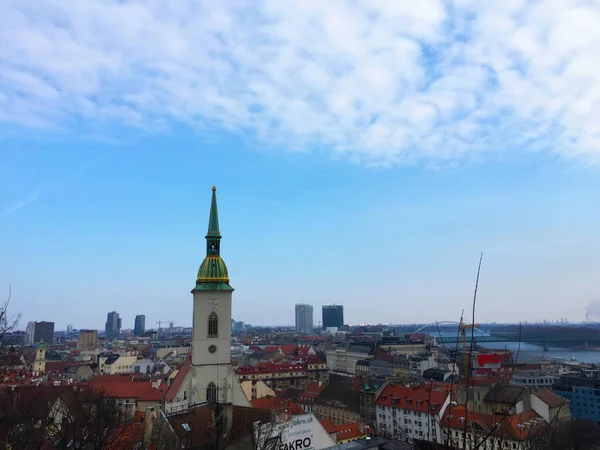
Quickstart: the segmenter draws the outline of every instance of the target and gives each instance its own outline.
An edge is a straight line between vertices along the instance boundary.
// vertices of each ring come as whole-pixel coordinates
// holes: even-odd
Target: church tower
[[[230,357],[231,339],[232,295],[234,289],[230,286],[227,268],[220,254],[221,234],[220,235],[216,191],[213,186],[208,229],[206,237],[206,256],[199,268],[195,287],[192,291],[193,297],[193,323],[191,368],[192,380],[192,403],[211,402],[235,404],[247,406],[247,401],[236,376],[232,369]]]
[[[45,359],[46,352],[46,348],[45,344],[42,340],[37,347],[36,352],[33,368],[34,375],[40,375],[45,372],[46,358]]]

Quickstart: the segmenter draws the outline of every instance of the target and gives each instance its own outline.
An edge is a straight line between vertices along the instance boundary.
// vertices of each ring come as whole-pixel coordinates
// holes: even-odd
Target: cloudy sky
[[[191,289],[203,254],[211,185],[218,185],[224,255],[234,288],[234,318],[255,324],[292,323],[294,303],[344,304],[347,322],[418,322],[457,319],[470,304],[479,253],[484,252],[478,321],[507,321],[568,318],[582,321],[587,305],[600,298],[599,180],[600,144],[600,4],[593,0],[447,0],[213,1],[111,0],[4,0],[0,20],[0,287],[12,285],[12,308],[23,313],[23,327],[28,320],[55,320],[58,327],[103,327],[107,311],[116,309],[131,328],[135,314],[147,314],[147,325],[163,320],[191,326]]]

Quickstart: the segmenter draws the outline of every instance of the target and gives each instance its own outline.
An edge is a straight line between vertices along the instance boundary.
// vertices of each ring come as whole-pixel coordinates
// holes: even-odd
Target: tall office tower
[[[141,336],[145,331],[145,315],[138,315],[135,317],[134,334],[137,336]]]
[[[121,320],[118,313],[114,311],[107,313],[107,319],[105,327],[106,338],[110,340],[119,338],[120,334],[121,324]]]
[[[296,331],[309,334],[313,332],[313,306],[306,304],[295,304],[295,323]]]
[[[98,347],[98,334],[97,330],[80,330],[78,337],[78,350],[85,351],[95,351]]]
[[[26,328],[26,332],[25,343],[28,345],[33,344],[34,340],[34,322],[29,321]]]
[[[39,343],[43,341],[48,344],[53,344],[54,322],[40,321],[42,322],[34,322],[33,327],[33,343]]]
[[[341,328],[344,324],[343,309],[343,305],[324,305],[322,308],[322,324],[323,330],[330,327],[334,327]]]

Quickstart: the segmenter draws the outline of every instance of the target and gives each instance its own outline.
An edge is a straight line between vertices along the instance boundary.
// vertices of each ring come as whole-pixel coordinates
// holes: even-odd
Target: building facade
[[[121,324],[121,320],[118,313],[116,311],[112,311],[107,314],[107,320],[105,324],[105,330],[106,338],[110,340],[114,339],[118,339],[120,335]]]
[[[378,430],[385,436],[395,438],[410,440],[424,440],[438,443],[442,443],[442,431],[441,426],[443,413],[450,402],[450,393],[446,390],[434,388],[425,384],[414,388],[401,385],[395,385],[387,384],[376,401],[376,417]]]
[[[580,372],[561,376],[558,382],[552,386],[553,391],[565,398],[569,401],[570,412],[573,419],[587,420],[595,422],[600,422],[600,370],[595,369],[589,370],[581,370]]]
[[[295,304],[295,323],[296,331],[302,333],[310,334],[313,330],[313,306],[306,304]]]
[[[332,328],[341,328],[344,324],[343,305],[324,305],[322,308],[322,325],[323,329]]]
[[[78,337],[78,350],[85,351],[95,351],[98,347],[98,334],[97,330],[80,330]]]
[[[134,330],[134,334],[137,336],[141,336],[145,331],[145,315],[137,315],[135,318]]]
[[[53,344],[54,332],[54,322],[40,321],[42,322],[34,322],[33,327],[33,343],[37,343],[44,342],[49,344]]]

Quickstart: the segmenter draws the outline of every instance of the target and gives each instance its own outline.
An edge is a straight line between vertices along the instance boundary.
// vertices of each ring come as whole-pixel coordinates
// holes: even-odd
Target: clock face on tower
[[[212,309],[216,309],[218,305],[218,301],[215,299],[210,299],[209,302],[209,307]]]

